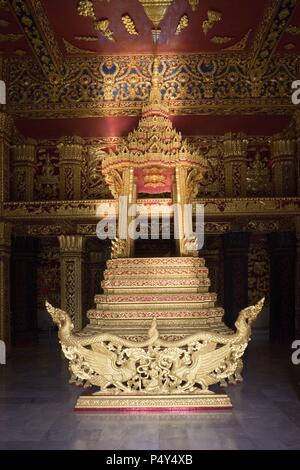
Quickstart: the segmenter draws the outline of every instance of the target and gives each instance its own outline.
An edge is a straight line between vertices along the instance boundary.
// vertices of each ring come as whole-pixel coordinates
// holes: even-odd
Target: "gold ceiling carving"
[[[192,9],[192,11],[196,11],[199,5],[199,0],[188,0],[190,5]]]
[[[7,33],[4,34],[0,33],[0,43],[7,42],[15,42],[19,40],[23,37],[23,34],[19,34]]]
[[[113,33],[110,29],[110,23],[108,19],[106,18],[94,22],[94,28],[98,31],[106,38],[109,40],[113,41],[115,40],[114,37]]]
[[[272,0],[270,4],[266,10],[262,21],[255,36],[251,60],[249,62],[249,69],[251,72],[252,76],[261,77],[266,71],[275,52],[281,38],[286,29],[288,23],[298,4],[298,0]]]
[[[246,48],[250,34],[252,30],[250,29],[243,37],[241,40],[231,46],[228,47],[224,50],[229,51],[242,51]]]
[[[180,34],[189,24],[189,19],[187,15],[186,14],[182,16],[181,17],[178,23],[176,30],[176,35]]]
[[[290,34],[299,36],[300,34],[300,27],[298,26],[293,25],[289,25],[286,30],[286,32],[290,33]]]
[[[157,29],[163,19],[164,18],[169,6],[173,3],[173,0],[139,0],[139,2],[143,5],[145,12],[147,16],[154,26]]]
[[[234,38],[227,36],[215,36],[211,38],[210,41],[211,42],[215,44],[225,44],[231,41]]]
[[[74,36],[74,39],[81,41],[90,42],[96,42],[98,41],[98,37],[96,36]]]
[[[52,81],[58,81],[64,72],[64,62],[63,57],[54,33],[51,27],[47,16],[43,6],[40,0],[11,0],[11,6],[17,18],[24,33],[34,52],[36,58],[46,78]]]
[[[126,14],[122,16],[122,21],[124,25],[125,28],[130,35],[137,35],[139,34],[136,28],[136,26],[130,15]]]
[[[218,22],[221,21],[222,17],[222,15],[220,12],[212,10],[208,10],[207,15],[207,20],[204,21],[202,25],[202,28],[205,35],[206,35],[211,28]]]

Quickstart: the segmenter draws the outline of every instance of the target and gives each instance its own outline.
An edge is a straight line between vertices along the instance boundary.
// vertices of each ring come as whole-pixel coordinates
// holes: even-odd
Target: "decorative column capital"
[[[238,158],[240,157],[245,158],[247,155],[247,151],[248,141],[245,135],[241,133],[236,134],[232,133],[225,133],[223,142],[224,148],[224,157],[227,158],[233,158],[231,157]]]
[[[85,245],[85,239],[83,236],[77,235],[61,235],[57,238],[59,239],[60,249],[62,253],[69,253],[71,254],[78,253],[78,254],[83,252]]]
[[[35,160],[37,141],[33,139],[26,139],[25,141],[19,144],[14,145],[13,148],[13,155],[14,163],[17,164],[34,164]]]
[[[294,139],[277,134],[272,137],[272,157],[275,158],[280,158],[284,156],[291,157],[294,155],[295,151],[295,141]]]
[[[80,163],[82,159],[82,153],[83,147],[85,143],[83,139],[77,136],[71,137],[64,137],[59,140],[58,147],[60,155],[60,160],[64,162],[76,163]]]

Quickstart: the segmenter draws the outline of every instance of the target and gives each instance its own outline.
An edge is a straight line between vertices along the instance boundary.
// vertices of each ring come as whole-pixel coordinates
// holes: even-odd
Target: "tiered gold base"
[[[162,336],[173,337],[191,334],[204,329],[226,333],[227,329],[222,321],[224,310],[215,306],[217,295],[209,292],[210,281],[204,259],[189,257],[165,258],[121,258],[108,261],[107,266],[102,284],[103,294],[95,296],[96,309],[89,310],[88,315],[90,322],[87,328],[87,333],[102,332],[108,332],[122,336],[131,337],[145,335],[155,317]]]
[[[216,394],[208,392],[203,394],[169,395],[145,395],[141,394],[137,395],[95,395],[83,395],[79,397],[75,407],[75,411],[97,411],[140,412],[187,412],[209,410],[230,410],[232,406],[230,399],[226,394]]]

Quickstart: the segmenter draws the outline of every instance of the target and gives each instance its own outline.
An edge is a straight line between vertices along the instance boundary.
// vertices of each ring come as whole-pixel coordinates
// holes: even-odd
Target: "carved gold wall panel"
[[[35,117],[133,115],[139,114],[143,104],[148,98],[150,89],[152,58],[148,56],[116,56],[112,57],[71,57],[65,63],[66,71],[62,79],[58,82],[41,81],[38,77],[37,65],[26,57],[21,61],[12,59],[7,63],[8,83],[8,108],[14,115]],[[224,113],[254,113],[258,112],[289,113],[294,110],[290,97],[290,83],[298,78],[296,60],[291,57],[276,57],[268,68],[268,73],[260,80],[251,80],[248,73],[248,63],[246,57],[201,55],[160,57],[161,93],[169,103],[172,114],[181,114]]]

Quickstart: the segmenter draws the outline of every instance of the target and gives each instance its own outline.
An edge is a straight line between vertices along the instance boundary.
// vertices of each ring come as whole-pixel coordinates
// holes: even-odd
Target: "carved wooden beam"
[[[36,58],[45,76],[49,81],[54,82],[58,81],[64,72],[64,63],[63,56],[43,6],[40,0],[12,0],[10,4],[11,8],[17,19],[28,41],[34,52]]]
[[[262,77],[266,71],[271,58],[274,53],[275,52],[281,38],[287,27],[293,13],[299,3],[299,0],[271,0],[265,12],[264,17],[256,35],[252,54],[252,58],[250,61],[249,72],[252,77]]]

